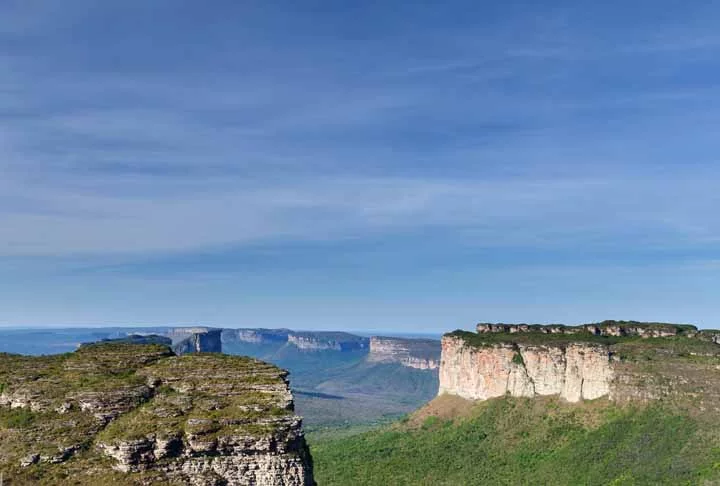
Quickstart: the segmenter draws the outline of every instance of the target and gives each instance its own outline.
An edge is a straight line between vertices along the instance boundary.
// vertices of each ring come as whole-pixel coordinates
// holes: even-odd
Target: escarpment
[[[565,327],[557,325],[541,326],[499,324],[480,324],[478,333],[458,331],[443,336],[439,394],[453,394],[469,399],[482,400],[507,395],[521,397],[557,395],[570,402],[604,397],[617,402],[661,400],[692,404],[700,409],[720,410],[720,349],[712,332],[700,331],[690,325],[675,326],[666,324],[619,323]]]
[[[255,344],[286,344],[302,351],[337,351],[342,352],[367,350],[369,342],[368,338],[345,332],[319,331],[294,331],[286,329],[226,329],[222,330],[222,342],[231,343],[237,342]]]
[[[222,353],[222,329],[213,329],[201,327],[193,328],[180,328],[174,329],[167,334],[172,339],[172,345],[174,352],[180,355],[184,354],[205,352],[210,353]]]
[[[407,367],[424,370],[435,370],[439,368],[441,347],[440,341],[428,339],[407,339],[391,337],[379,337],[375,336],[370,338],[369,351],[367,361],[373,363],[399,363]]]
[[[368,338],[363,337],[343,332],[292,332],[288,337],[288,343],[302,350],[311,351],[322,351],[326,350],[343,351],[347,351],[367,349],[369,342]]]
[[[532,397],[538,395],[559,395],[569,401],[597,398],[608,394],[610,382],[613,376],[608,351],[604,346],[585,344],[571,344],[566,346],[536,345],[509,343],[501,343],[486,347],[476,347],[468,345],[459,337],[447,336],[442,341],[442,365],[440,369],[440,393],[451,393],[470,399],[487,399],[508,394],[519,397]]]
[[[305,442],[300,420],[295,414],[286,371],[250,358],[212,354],[174,355],[167,346],[118,343],[104,343],[82,347],[72,354],[31,358],[15,355],[0,355],[0,467],[8,484],[146,484],[239,485],[305,486],[314,484],[311,457]]]
[[[292,331],[285,329],[269,329],[260,328],[256,329],[222,329],[222,338],[223,342],[232,342],[236,341],[255,344],[278,343],[283,343],[288,341],[288,337]]]

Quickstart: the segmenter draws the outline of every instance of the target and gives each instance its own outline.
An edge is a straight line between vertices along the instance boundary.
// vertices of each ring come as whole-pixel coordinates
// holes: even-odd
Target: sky
[[[657,320],[720,327],[720,6],[712,1],[506,1],[385,2],[186,0],[0,0],[0,326],[204,325],[339,330],[434,332],[471,327],[478,321],[583,323],[606,319]]]

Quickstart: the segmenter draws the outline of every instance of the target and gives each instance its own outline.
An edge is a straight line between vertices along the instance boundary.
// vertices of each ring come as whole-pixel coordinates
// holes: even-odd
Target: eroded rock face
[[[188,328],[186,329],[177,329],[169,334],[172,339],[174,352],[178,354],[199,353],[205,352],[218,353],[222,353],[222,338],[221,336],[222,330],[218,329],[198,328]]]
[[[370,337],[369,353],[367,358],[368,362],[383,363],[399,363],[407,367],[424,370],[435,370],[439,368],[441,347],[439,341],[426,339],[406,339],[390,337],[375,337]]]
[[[286,329],[223,329],[222,334],[222,338],[224,342],[232,342],[237,341],[254,344],[277,343],[287,342],[289,334],[293,331]]]
[[[73,354],[34,358],[0,354],[0,416],[10,428],[0,428],[0,468],[20,484],[57,484],[57,477],[73,477],[74,484],[156,484],[304,486],[313,485],[312,460],[304,438],[300,418],[295,415],[286,372],[268,364],[249,358],[216,354],[195,354],[176,356],[165,346],[106,343],[83,347]],[[103,457],[111,461],[112,469],[99,460]]]
[[[348,351],[366,349],[369,343],[368,338],[362,337],[347,333],[341,332],[292,332],[288,337],[288,343],[295,346],[299,349],[307,351],[325,351],[329,350],[340,351]]]
[[[439,376],[440,394],[447,393],[470,399],[487,399],[507,394],[519,397],[557,395],[571,402],[604,397],[617,402],[664,400],[698,411],[711,410],[720,411],[720,349],[715,338],[717,331],[698,331],[688,326],[678,326],[678,333],[667,335],[667,325],[642,324],[642,334],[625,328],[620,332],[614,324],[605,326],[606,334],[552,332],[539,328],[513,331],[507,328],[484,328],[478,334],[460,331],[447,334],[442,341],[442,355]]]
[[[572,403],[583,399],[594,399],[608,394],[613,376],[608,349],[601,345],[580,343],[563,346],[554,346],[502,343],[481,347],[469,345],[462,339],[446,335],[442,341],[442,364],[440,368],[440,394],[448,393],[471,399],[485,399],[509,395],[519,397],[532,397],[538,395],[559,395]]]

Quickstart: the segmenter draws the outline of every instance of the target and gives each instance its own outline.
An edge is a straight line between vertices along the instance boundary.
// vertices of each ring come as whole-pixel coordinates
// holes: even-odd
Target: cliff
[[[0,354],[0,466],[7,484],[126,484],[271,485],[304,486],[313,484],[312,461],[304,439],[300,419],[294,415],[293,399],[288,387],[287,373],[273,366],[250,358],[211,354],[174,355],[167,346],[117,343],[102,343],[83,347],[71,354],[37,357]]]
[[[200,327],[194,328],[177,328],[167,334],[171,338],[173,350],[178,354],[199,353],[203,352],[214,353],[222,353],[222,338],[221,336],[222,330],[218,329],[212,329]]]
[[[285,329],[270,329],[259,328],[255,329],[222,329],[222,338],[223,342],[233,342],[237,341],[242,342],[256,344],[280,343],[288,341],[288,336],[292,331]]]
[[[344,351],[349,351],[367,349],[370,339],[344,332],[292,332],[288,337],[288,343],[295,346],[299,349],[309,351],[321,351],[325,350]]]
[[[440,362],[441,346],[440,341],[427,339],[409,339],[390,337],[379,337],[375,336],[370,338],[369,351],[367,361],[371,363],[399,363],[407,367],[425,370],[435,370],[439,368]]]
[[[557,395],[570,402],[605,397],[616,402],[662,400],[690,404],[701,409],[720,410],[720,348],[709,335],[690,326],[647,325],[626,327],[613,324],[606,327],[598,326],[599,330],[590,325],[565,329],[561,326],[492,325],[497,326],[519,326],[489,329],[482,325],[480,334],[458,331],[443,336],[439,392],[476,400],[503,396],[526,397]]]
[[[250,329],[224,329],[222,333],[222,340],[227,343],[238,342],[252,344],[278,344],[285,343],[303,351],[353,351],[367,349],[369,342],[368,338],[344,332],[320,331],[294,331],[286,329],[266,329],[260,328]]]

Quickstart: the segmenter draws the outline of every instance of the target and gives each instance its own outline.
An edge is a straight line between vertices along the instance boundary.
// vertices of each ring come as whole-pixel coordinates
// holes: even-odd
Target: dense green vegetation
[[[403,423],[350,437],[317,439],[311,444],[318,484],[325,485],[500,485],[672,485],[716,484],[720,479],[720,427],[715,418],[692,418],[681,412],[658,406],[643,408],[630,407],[622,408],[603,400],[576,405],[565,404],[556,399],[523,399],[501,398],[474,405],[465,418],[443,418],[442,414],[428,415],[419,414]]]

